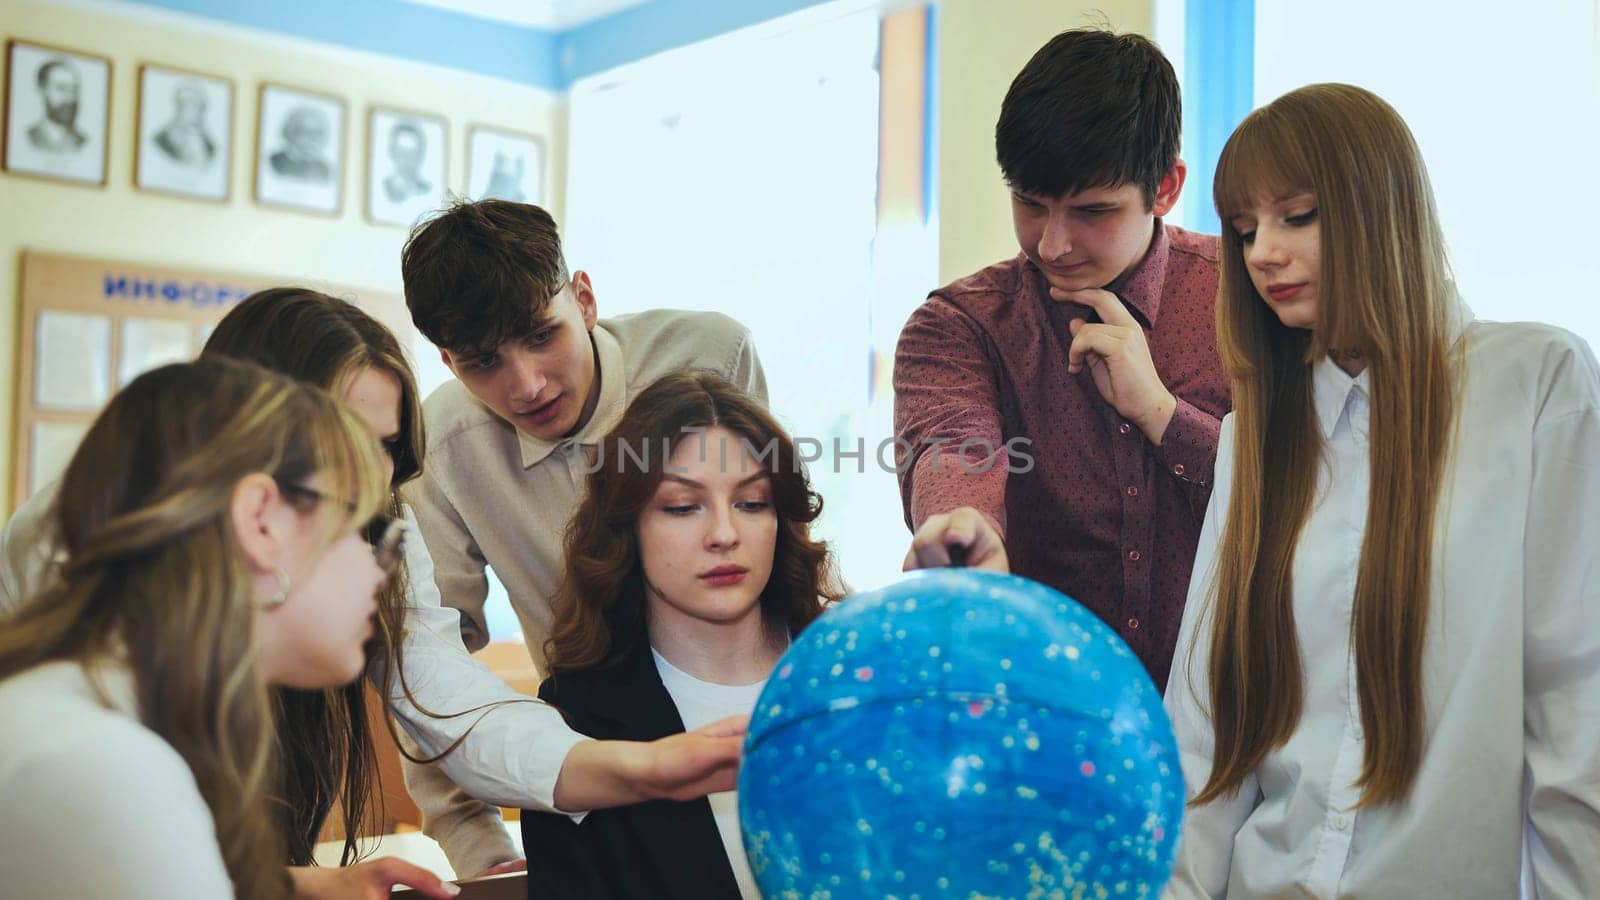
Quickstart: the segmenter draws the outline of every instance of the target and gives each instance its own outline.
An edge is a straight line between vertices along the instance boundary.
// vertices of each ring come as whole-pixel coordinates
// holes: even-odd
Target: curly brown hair
[[[569,672],[614,666],[647,640],[647,603],[636,525],[657,490],[676,442],[685,435],[720,426],[737,434],[771,473],[773,506],[779,523],[771,577],[760,599],[764,623],[775,632],[796,635],[842,594],[828,545],[810,536],[810,526],[822,513],[822,498],[813,491],[792,439],[763,406],[716,373],[698,371],[667,374],[634,398],[619,423],[602,439],[601,453],[617,448],[616,457],[607,457],[590,473],[585,494],[568,528],[565,543],[567,566],[557,598],[555,620],[546,647],[550,672]],[[623,448],[665,448],[659,457],[646,452],[644,460],[622,454]]]

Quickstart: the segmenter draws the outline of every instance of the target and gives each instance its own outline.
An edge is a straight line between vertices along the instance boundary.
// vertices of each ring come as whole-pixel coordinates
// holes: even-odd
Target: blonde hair
[[[270,797],[279,781],[270,703],[258,662],[253,624],[257,601],[251,569],[236,545],[229,512],[233,490],[246,475],[263,472],[283,484],[300,484],[320,473],[326,480],[322,493],[349,503],[328,503],[325,544],[365,523],[388,502],[375,440],[367,426],[322,391],[247,364],[222,359],[165,366],[136,378],[97,418],[65,471],[55,509],[56,544],[64,553],[40,593],[0,633],[0,679],[51,660],[75,660],[90,668],[109,662],[127,667],[134,677],[141,719],[184,757],[214,818],[219,847],[239,898],[277,898],[289,894],[283,837],[276,825]],[[309,509],[314,499],[283,495]]]
[[[1312,366],[1334,349],[1360,351],[1370,373],[1372,453],[1369,506],[1356,582],[1352,634],[1364,744],[1361,806],[1404,800],[1420,767],[1425,738],[1422,659],[1429,612],[1435,522],[1455,418],[1459,358],[1451,346],[1449,269],[1427,174],[1412,134],[1392,107],[1368,91],[1348,85],[1320,84],[1297,89],[1251,114],[1231,136],[1219,160],[1214,187],[1215,208],[1224,223],[1259,202],[1310,192],[1317,200],[1321,240],[1318,321],[1310,333],[1283,326],[1251,285],[1239,234],[1224,225],[1217,321],[1220,354],[1233,382],[1235,445],[1233,487],[1209,601],[1213,620],[1209,688],[1215,738],[1213,770],[1193,802],[1201,804],[1231,792],[1293,734],[1302,712],[1303,674],[1293,615],[1292,568],[1299,539],[1312,507],[1323,446],[1312,403]]]

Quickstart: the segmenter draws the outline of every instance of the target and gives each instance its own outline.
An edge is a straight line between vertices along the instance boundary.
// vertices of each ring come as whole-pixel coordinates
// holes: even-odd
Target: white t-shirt
[[[127,671],[111,662],[97,670],[94,681],[78,662],[60,661],[39,665],[0,682],[0,896],[44,899],[110,897],[155,900],[219,900],[235,896],[217,842],[214,821],[186,762],[172,746],[138,720],[133,679]]]
[[[767,679],[747,685],[724,685],[703,681],[675,667],[652,648],[652,655],[663,683],[688,731],[732,715],[751,714]],[[742,897],[748,900],[760,900],[761,894],[757,888],[743,846],[738,813],[737,790],[708,795],[716,824]]]
[[[402,759],[407,787],[423,814],[424,832],[439,842],[457,873],[472,874],[521,854],[504,829],[500,806],[554,810],[554,788],[569,749],[586,738],[571,731],[555,708],[519,693],[466,653],[461,641],[461,620],[456,610],[441,605],[434,582],[433,565],[423,540],[413,534],[404,544],[409,592],[404,628],[404,679],[418,703],[413,704],[396,678],[390,702],[410,751],[432,756],[460,741],[456,749],[438,763],[418,765]],[[45,582],[48,564],[56,551],[49,534],[51,509],[59,486],[59,482],[33,494],[0,531],[0,621],[15,611]],[[485,708],[485,715],[432,717],[417,707],[439,713]],[[415,528],[415,520],[407,506],[406,519]]]

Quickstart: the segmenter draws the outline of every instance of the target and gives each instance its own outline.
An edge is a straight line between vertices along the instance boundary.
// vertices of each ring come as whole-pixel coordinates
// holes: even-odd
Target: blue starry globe
[[[1185,798],[1174,738],[1157,689],[1125,643],[1086,608],[1050,588],[1022,578],[967,569],[919,572],[883,589],[853,596],[832,608],[802,633],[778,663],[752,715],[738,787],[744,843],[759,886],[767,898],[1157,897],[1171,874]]]

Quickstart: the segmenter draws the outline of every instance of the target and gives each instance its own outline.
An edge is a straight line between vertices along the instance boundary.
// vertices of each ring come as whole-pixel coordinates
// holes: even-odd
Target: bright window
[[[815,441],[822,457],[809,465],[814,486],[826,499],[819,534],[832,542],[846,576],[855,587],[882,583],[896,575],[908,542],[893,475],[879,467],[875,449],[888,434],[887,397],[872,392],[875,210],[878,156],[878,11],[858,4],[831,5],[669,52],[575,84],[571,98],[567,213],[564,231],[568,264],[592,274],[602,317],[653,308],[716,310],[750,327],[767,375],[772,409],[794,436]],[[864,459],[835,455],[835,442],[847,455],[864,448]]]
[[[1588,173],[1600,142],[1600,41],[1594,0],[1554,0],[1521,6],[1510,18],[1499,8],[1359,0],[1330,4],[1280,0],[1255,0],[1254,92],[1257,106],[1303,84],[1327,81],[1351,82],[1380,94],[1400,112],[1416,136],[1428,167],[1459,288],[1479,319],[1544,321],[1569,329],[1600,347],[1600,306],[1593,298],[1598,275],[1591,220],[1600,203],[1600,183]]]

